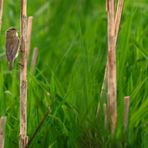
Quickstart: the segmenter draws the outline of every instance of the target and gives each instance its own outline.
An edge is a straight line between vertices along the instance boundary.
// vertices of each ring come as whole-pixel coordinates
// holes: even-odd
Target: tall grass
[[[28,71],[28,135],[30,138],[50,106],[51,112],[46,119],[30,146],[31,147],[85,147],[146,147],[148,146],[148,114],[147,110],[148,102],[148,49],[147,37],[148,27],[147,23],[148,13],[148,6],[146,0],[140,0],[132,1],[126,0],[125,3],[117,46],[117,79],[118,83],[117,100],[118,111],[117,128],[113,138],[104,127],[103,103],[101,105],[100,114],[100,118],[96,121],[96,112],[104,74],[107,54],[107,33],[105,3],[103,0],[80,1],[70,0],[54,0],[49,1],[45,0],[39,0],[35,1],[28,1],[28,15],[34,17],[31,44],[29,65],[30,67],[32,52],[34,47],[38,47],[38,58],[36,68],[34,72]],[[19,60],[15,61],[15,67],[13,71],[9,72],[7,66],[7,62],[5,56],[5,31],[10,26],[15,26],[19,31],[19,20],[20,10],[19,1],[5,1],[4,6],[2,30],[0,34],[0,115],[7,115],[5,147],[18,147],[19,133],[19,68],[18,64]],[[127,94],[131,97],[130,102],[129,125],[126,134],[123,130],[124,98]]]

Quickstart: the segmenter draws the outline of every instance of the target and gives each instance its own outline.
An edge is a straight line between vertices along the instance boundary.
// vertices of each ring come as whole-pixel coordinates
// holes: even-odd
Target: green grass
[[[147,40],[148,32],[148,5],[146,0],[137,0],[135,1],[125,0],[125,4],[121,23],[117,46],[117,65],[118,95],[117,99],[118,113],[118,121],[115,135],[113,138],[104,128],[102,107],[99,120],[96,119],[96,112],[102,83],[104,74],[107,52],[107,30],[105,6],[105,2],[102,0],[38,0],[34,1],[28,1],[28,15],[33,16],[33,27],[31,43],[31,47],[28,70],[28,135],[30,138],[50,105],[52,110],[30,146],[30,147],[35,148],[45,147],[50,148],[80,148],[82,147],[95,148],[99,147],[104,148],[113,147],[144,148],[148,147],[148,72],[148,44]],[[9,73],[5,53],[5,32],[8,27],[15,26],[19,31],[19,19],[20,9],[19,1],[10,0],[4,2],[4,12],[2,30],[0,34],[0,115],[6,115],[7,117],[5,148],[14,148],[18,147],[19,135],[19,68],[18,64],[19,59],[15,61],[15,65],[13,71]],[[123,127],[123,106],[124,104],[123,97],[127,95],[131,96],[129,124],[128,131],[124,134]],[[35,73],[31,73],[30,66],[32,52],[34,47],[39,47],[39,54]]]

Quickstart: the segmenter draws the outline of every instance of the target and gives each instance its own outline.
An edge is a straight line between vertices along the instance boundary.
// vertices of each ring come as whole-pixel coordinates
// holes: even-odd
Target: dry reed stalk
[[[4,134],[6,121],[6,117],[1,117],[0,120],[0,148],[4,148],[4,142],[5,138]],[[3,0],[0,0],[0,32],[1,30],[2,22],[3,8]]]
[[[0,30],[1,32],[2,21],[3,9],[3,0],[0,0]]]
[[[0,118],[0,148],[4,148],[5,135],[5,131],[6,119],[8,119],[4,116]]]
[[[20,148],[25,148],[28,142],[27,131],[27,48],[26,44],[27,30],[27,0],[21,0],[21,20],[20,24],[21,32],[21,42],[20,51],[21,57],[20,62],[22,66],[21,65],[20,72]]]
[[[29,58],[30,46],[31,37],[32,29],[32,21],[33,17],[31,16],[30,15],[27,19],[27,44],[26,42],[27,46],[26,49],[27,47],[27,60]]]
[[[35,67],[37,62],[38,52],[38,48],[34,48],[32,58],[31,66],[31,70],[34,71],[35,69]]]
[[[128,126],[128,122],[129,110],[130,102],[130,98],[131,97],[127,96],[125,97],[124,98],[124,128],[125,132]]]
[[[119,0],[118,2],[116,14],[115,19],[115,44],[116,44],[119,30],[119,28],[121,20],[122,13],[124,2],[124,0]]]
[[[107,80],[108,86],[107,84],[108,90],[108,109],[110,116],[110,124],[112,132],[113,133],[114,133],[116,126],[117,115],[116,94],[117,90],[116,81],[116,45],[119,29],[119,27],[121,19],[122,12],[124,1],[125,0],[119,0],[118,3],[117,7],[117,11],[115,10],[116,8],[115,4],[115,0],[106,0],[106,9],[108,17],[107,16],[108,24],[108,55],[106,67],[107,70],[104,72],[106,72],[104,77],[105,77],[103,84],[103,86],[105,82],[106,84],[106,78]]]
[[[114,32],[115,24],[115,1],[113,0],[109,0],[107,1],[108,9],[108,54],[107,75],[108,93],[108,105],[109,117],[110,125],[112,133],[114,133],[116,126],[117,115],[116,98],[116,53],[114,41],[115,41],[115,30]]]

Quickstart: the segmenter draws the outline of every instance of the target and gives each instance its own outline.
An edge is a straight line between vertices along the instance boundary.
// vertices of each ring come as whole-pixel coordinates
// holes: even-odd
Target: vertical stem
[[[121,20],[122,10],[123,10],[124,0],[118,0],[117,11],[116,10],[115,23],[115,44],[116,44],[119,30],[119,28]]]
[[[110,117],[110,124],[112,133],[114,133],[116,126],[117,115],[116,98],[116,55],[115,38],[115,6],[115,0],[108,0],[108,68],[107,72],[108,90],[108,109]]]
[[[5,135],[5,131],[6,119],[8,118],[4,117],[1,117],[0,120],[0,148],[4,148]]]
[[[20,49],[21,59],[21,64],[22,66],[20,70],[20,148],[25,148],[25,145],[26,147],[28,141],[27,132],[27,48],[26,44],[27,26],[27,16],[26,12],[27,4],[27,0],[21,0],[21,25],[20,23],[21,31],[21,44]]]
[[[31,70],[34,71],[35,69],[35,67],[37,62],[38,52],[38,48],[34,48],[32,58],[31,66]]]
[[[106,0],[107,21],[107,23],[108,29],[107,27],[108,33],[108,54],[107,59],[106,68],[104,76],[104,79],[101,92],[101,97],[102,99],[104,88],[107,89],[108,89],[108,109],[109,115],[108,115],[110,123],[110,128],[111,126],[112,133],[114,133],[116,127],[117,113],[116,96],[117,88],[116,83],[117,85],[116,78],[116,45],[119,29],[121,18],[124,1],[125,0],[118,0],[117,10],[116,12],[116,7],[115,0]],[[106,85],[107,82],[107,87]]]
[[[129,110],[130,98],[131,97],[128,96],[124,97],[124,128],[125,132],[128,126],[128,122]]]
[[[3,9],[3,0],[0,0],[0,30],[1,32],[2,21]]]
[[[4,135],[5,130],[6,118],[7,117],[1,117],[0,120],[0,148],[4,148],[5,134]],[[1,30],[2,22],[3,8],[3,0],[0,0],[0,32]]]
[[[32,27],[32,21],[33,17],[31,16],[30,15],[27,19],[27,44],[26,42],[27,46],[26,49],[27,47],[27,58],[29,58],[30,46],[31,37]]]

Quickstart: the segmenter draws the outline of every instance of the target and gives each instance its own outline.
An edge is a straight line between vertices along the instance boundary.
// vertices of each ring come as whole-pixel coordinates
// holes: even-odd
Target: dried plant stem
[[[128,125],[128,120],[129,112],[130,98],[131,97],[127,96],[125,97],[124,98],[124,129],[126,132]]]
[[[38,48],[34,48],[32,58],[31,66],[31,70],[34,71],[35,69],[35,67],[37,62],[38,52]]]
[[[27,30],[27,15],[26,11],[27,5],[27,0],[21,0],[21,25],[20,23],[21,31],[21,44],[20,49],[21,59],[21,66],[22,64],[20,71],[20,148],[25,148],[25,145],[26,147],[28,141],[27,132],[27,48],[26,44]]]
[[[104,78],[100,95],[101,100],[105,96],[105,92],[104,91],[108,90],[108,117],[110,122],[110,126],[113,134],[114,132],[116,127],[117,115],[116,94],[117,90],[116,73],[116,45],[119,29],[121,18],[124,1],[125,0],[118,0],[117,10],[116,12],[116,7],[115,0],[106,0],[106,5],[107,17],[108,25],[107,23],[108,29],[108,51],[107,62],[105,70]],[[105,111],[104,109],[104,113],[105,115]],[[97,111],[98,114],[98,111],[100,108]]]
[[[1,117],[0,120],[0,148],[4,148],[5,134],[5,129],[6,121],[6,117]]]
[[[115,41],[115,30],[114,32],[115,24],[114,22],[115,18],[115,1],[113,0],[109,0],[107,1],[108,5],[108,54],[107,75],[108,93],[108,106],[110,126],[112,131],[112,133],[114,133],[116,125],[117,116],[116,101],[116,53],[114,41]]]
[[[1,32],[2,21],[3,9],[3,0],[0,0],[0,30]]]
[[[4,131],[5,133],[5,131],[6,117],[4,116],[0,118],[0,148],[4,148],[5,135]],[[1,30],[2,22],[3,8],[3,0],[0,0],[0,32]]]
[[[29,58],[30,46],[31,37],[32,29],[32,21],[33,17],[31,16],[30,15],[27,19],[27,44],[26,42],[27,46],[26,49],[27,47],[27,58]]]
[[[119,27],[121,19],[122,12],[124,1],[125,0],[119,0],[118,3],[117,7],[117,11],[115,13],[115,0],[106,0],[106,8],[108,16],[108,51],[107,70],[107,74],[106,78],[107,79],[108,95],[108,108],[110,120],[110,126],[113,134],[114,132],[116,127],[117,113],[116,96],[117,98],[116,91],[117,93],[116,70],[116,45],[119,29]],[[104,83],[106,83],[106,80],[105,80],[104,79]],[[106,76],[106,73],[105,74]]]
[[[122,10],[123,10],[124,0],[119,0],[118,2],[116,14],[115,19],[115,44],[116,44],[119,30],[119,28],[121,20]]]

